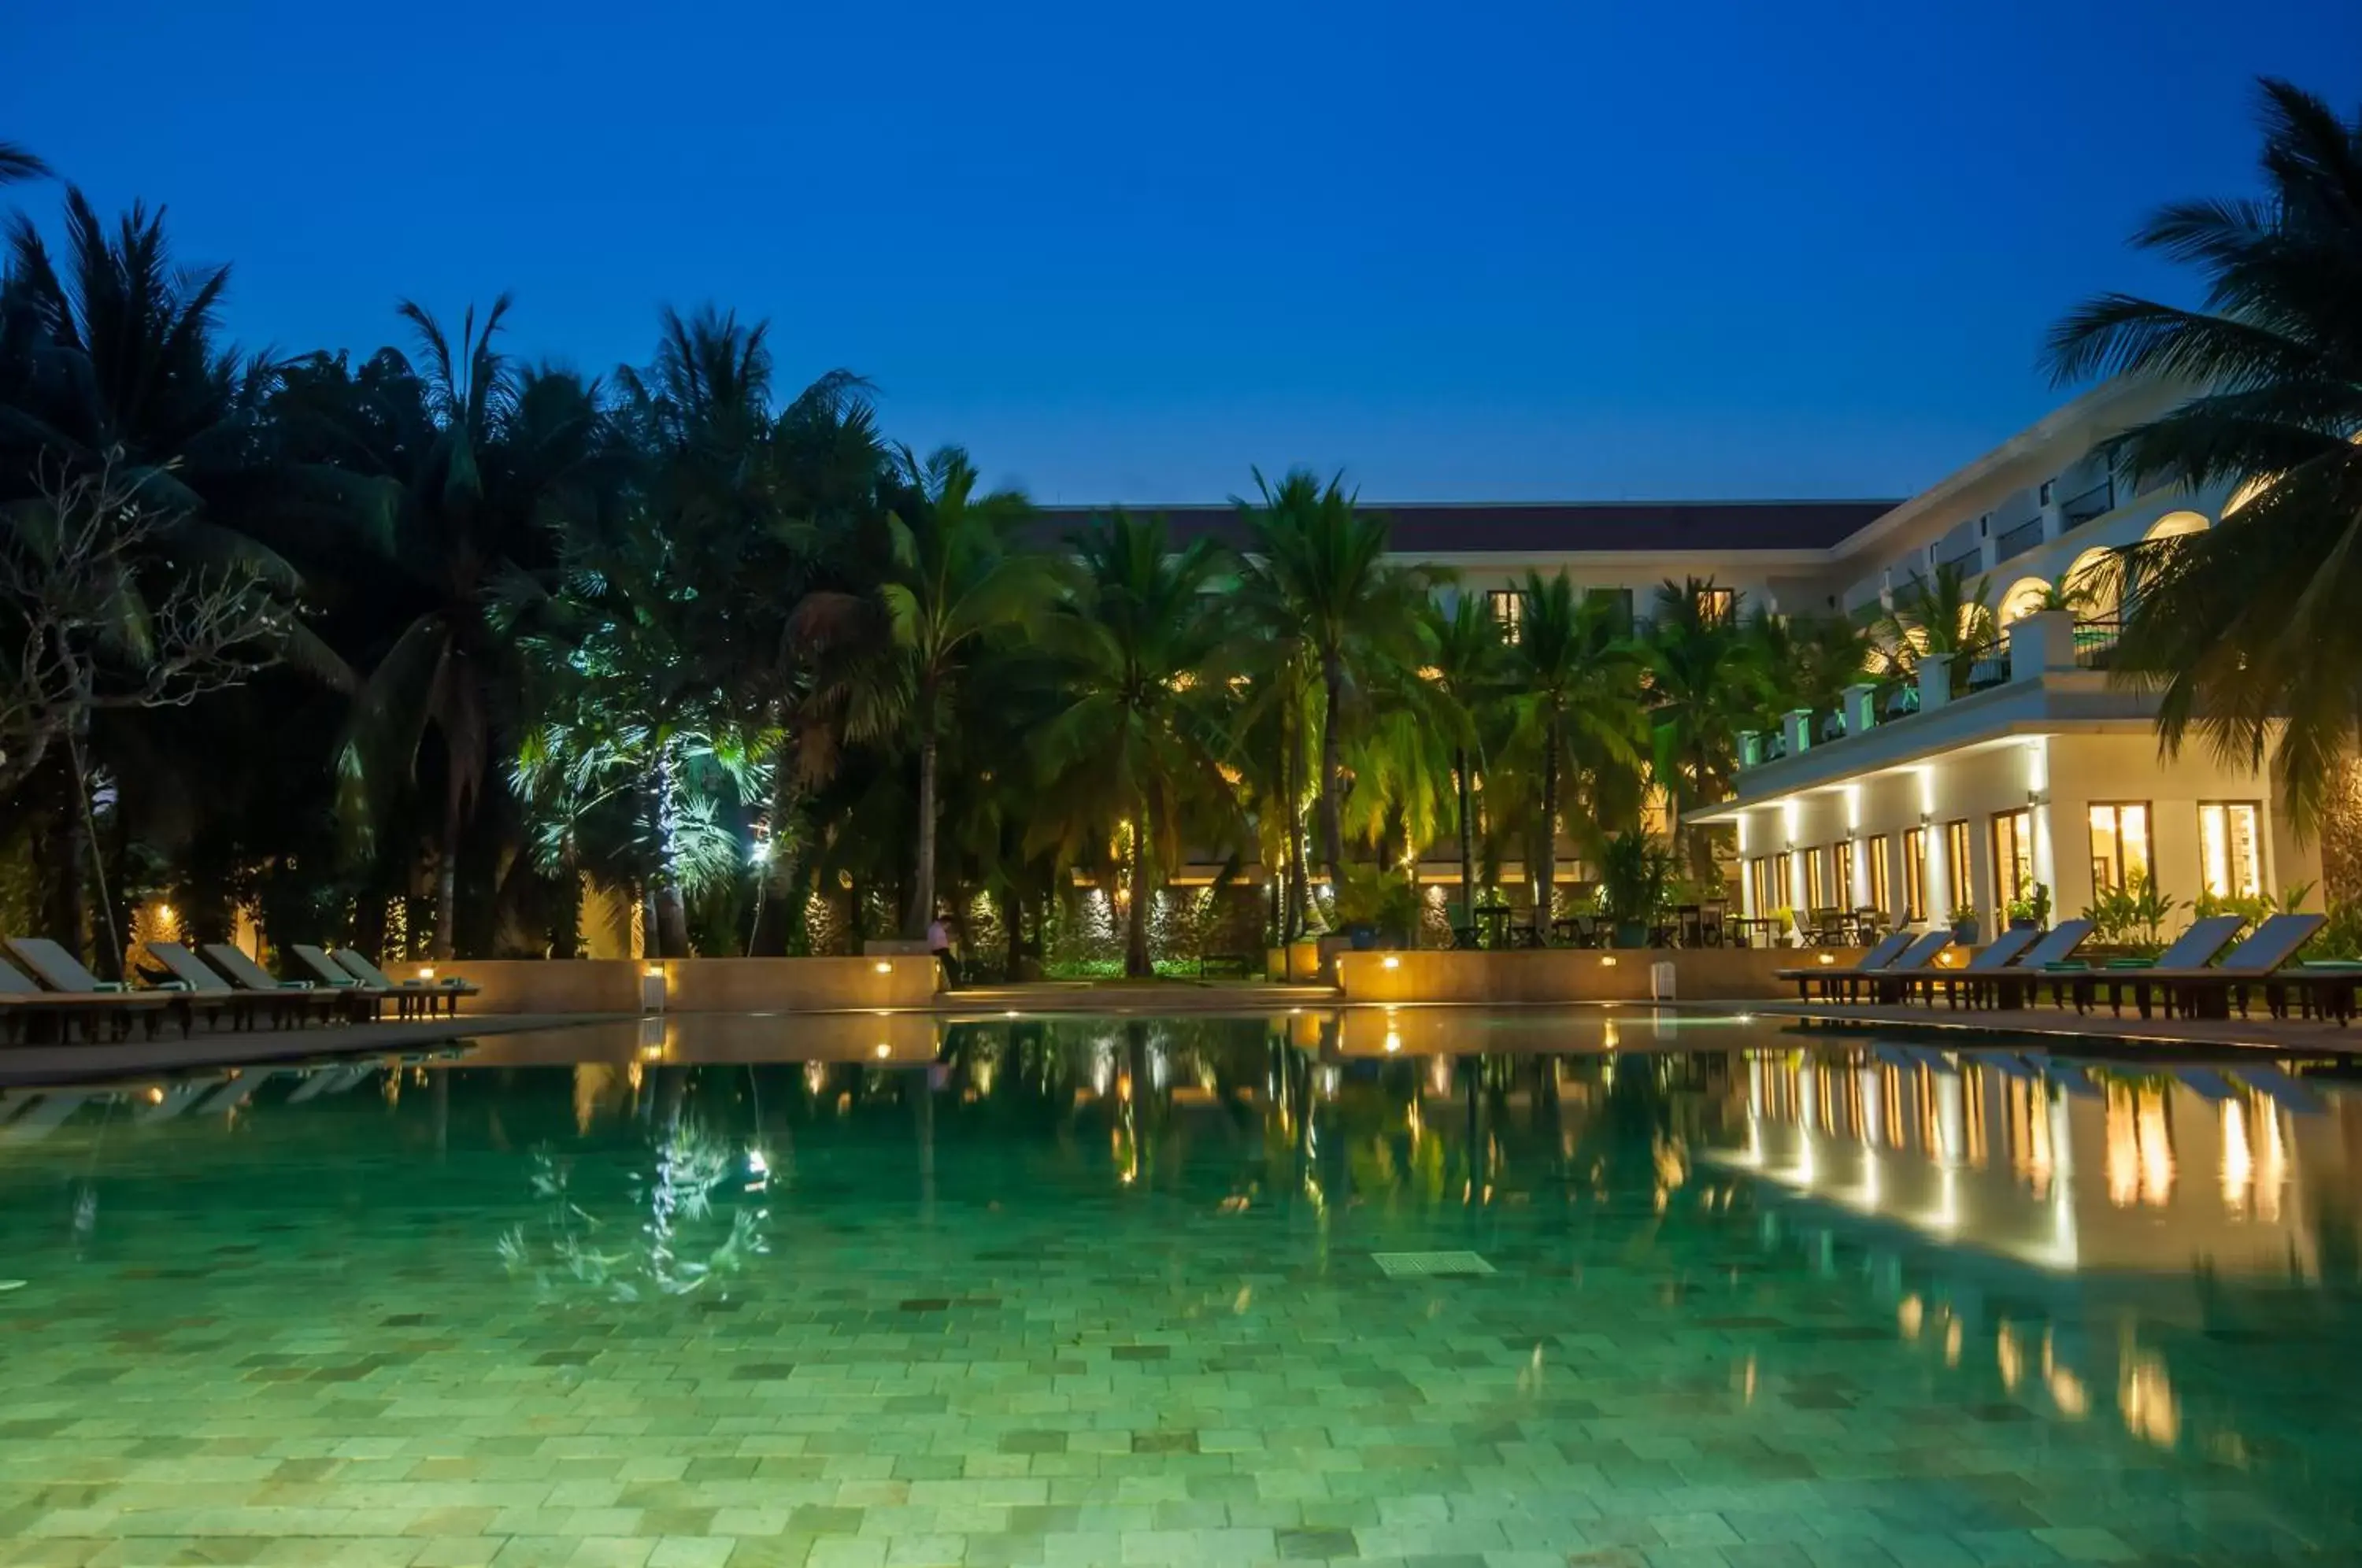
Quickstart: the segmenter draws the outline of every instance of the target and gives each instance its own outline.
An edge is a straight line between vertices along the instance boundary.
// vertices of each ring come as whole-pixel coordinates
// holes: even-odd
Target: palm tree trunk
[[[435,926],[430,955],[439,962],[456,957],[456,878],[463,826],[462,792],[456,778],[447,790],[436,872]]]
[[[910,902],[904,922],[904,937],[911,940],[923,939],[933,916],[937,830],[937,778],[938,749],[934,721],[934,693],[932,683],[922,683],[918,713],[922,726],[916,850]]]
[[[1473,930],[1474,889],[1473,795],[1467,751],[1455,750],[1454,761],[1458,802],[1462,925]]]
[[[1538,930],[1546,932],[1554,910],[1555,841],[1560,791],[1560,725],[1554,716],[1549,726],[1547,741],[1549,751],[1544,765],[1543,819],[1538,834],[1539,856],[1532,878],[1534,888],[1534,917]]]
[[[998,900],[1007,948],[1005,980],[1014,983],[1023,978],[1022,965],[1025,952],[1022,927],[1023,910],[1022,901],[1012,881],[1005,881],[999,893]]]
[[[1151,892],[1149,884],[1150,862],[1147,851],[1148,827],[1145,809],[1137,813],[1133,827],[1131,853],[1131,900],[1127,914],[1125,972],[1129,978],[1145,978],[1153,974],[1148,947],[1147,911]]]
[[[674,958],[689,956],[690,945],[686,924],[685,903],[681,885],[679,844],[679,826],[677,776],[671,748],[659,749],[649,783],[658,845],[658,865],[652,889],[653,911],[656,917],[658,956]]]
[[[1326,869],[1332,881],[1341,886],[1343,875],[1343,850],[1341,832],[1341,749],[1340,714],[1343,673],[1341,662],[1334,654],[1324,657],[1325,711],[1322,730],[1319,819]]]

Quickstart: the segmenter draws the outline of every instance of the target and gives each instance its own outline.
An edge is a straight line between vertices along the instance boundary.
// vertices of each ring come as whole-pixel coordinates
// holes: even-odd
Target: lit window
[[[1817,847],[1803,852],[1805,863],[1806,890],[1805,908],[1816,912],[1832,907],[1831,890],[1828,885],[1827,852]]]
[[[2030,899],[2035,878],[2029,811],[2023,809],[1995,814],[1992,820],[1993,851],[1996,902],[2003,906]]]
[[[2263,891],[2258,805],[2249,802],[2204,802],[2198,807],[2202,873],[2207,893],[2216,897],[2253,897]]]
[[[2122,890],[2135,876],[2149,878],[2151,861],[2148,804],[2141,803],[2095,803],[2089,808],[2091,868],[2094,889]]]
[[[1965,820],[1956,820],[1947,824],[1946,834],[1947,864],[1947,893],[1952,909],[1973,908],[1975,901],[1972,877],[1970,823]]]
[[[1701,621],[1706,625],[1719,625],[1728,624],[1736,617],[1736,590],[1707,585],[1697,593],[1697,607]]]
[[[1913,828],[1906,831],[1904,847],[1904,911],[1906,920],[1912,923],[1926,920],[1926,886],[1927,856],[1926,834],[1925,828]]]
[[[1850,840],[1843,840],[1835,845],[1836,876],[1833,901],[1843,906],[1851,907],[1855,901],[1856,845]]]
[[[1886,835],[1873,835],[1868,842],[1868,864],[1870,892],[1870,906],[1884,917],[1891,917],[1893,911],[1890,900],[1889,842]]]
[[[1522,593],[1516,590],[1494,590],[1487,592],[1488,607],[1506,641],[1514,643],[1518,640],[1524,601]]]

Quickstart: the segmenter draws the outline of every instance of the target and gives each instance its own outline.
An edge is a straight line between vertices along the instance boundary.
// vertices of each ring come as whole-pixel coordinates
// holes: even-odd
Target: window
[[[2199,809],[2202,878],[2207,893],[2216,897],[2252,897],[2263,892],[2258,804],[2251,802],[2202,802]]]
[[[2152,866],[2148,804],[2145,802],[2093,803],[2089,809],[2090,855],[2094,890],[2123,890],[2136,875],[2147,879]]]
[[[1952,909],[1973,908],[1975,903],[1972,875],[1970,823],[1965,820],[1957,820],[1947,824],[1946,834],[1947,860],[1947,892]]]
[[[1926,886],[1927,852],[1926,833],[1923,827],[1906,830],[1904,847],[1904,912],[1907,922],[1918,922],[1926,920]]]
[[[1624,627],[1629,629],[1634,622],[1634,593],[1630,588],[1591,588],[1584,591],[1584,598],[1605,597],[1610,602],[1616,620]]]
[[[1778,862],[1774,856],[1758,856],[1749,862],[1750,887],[1753,902],[1753,912],[1757,918],[1768,918],[1776,911],[1789,903],[1784,888],[1780,885],[1777,873]]]
[[[1486,596],[1488,607],[1506,642],[1516,643],[1518,639],[1524,604],[1523,595],[1518,590],[1489,590]]]
[[[1890,900],[1889,842],[1886,835],[1873,835],[1868,842],[1870,906],[1884,917],[1893,916],[1893,907]]]
[[[2039,489],[2038,504],[2047,507],[2052,502],[2055,481],[2047,480],[2041,482]]]
[[[1709,585],[1700,590],[1697,595],[1697,607],[1701,620],[1707,625],[1724,625],[1731,623],[1736,617],[1736,590]]]
[[[1816,847],[1803,852],[1805,863],[1806,883],[1805,907],[1809,911],[1817,911],[1833,907],[1827,878],[1827,853]]]
[[[1856,845],[1852,840],[1843,840],[1835,845],[1836,874],[1833,901],[1843,907],[1850,908],[1856,904]]]
[[[2031,899],[2035,878],[2030,812],[2023,808],[1992,816],[1992,839],[1996,904],[2005,911],[2007,905]]]

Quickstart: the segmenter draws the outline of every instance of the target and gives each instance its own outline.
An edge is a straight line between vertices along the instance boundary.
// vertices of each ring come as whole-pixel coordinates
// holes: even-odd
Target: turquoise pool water
[[[203,1076],[0,1098],[0,1563],[772,1564],[1343,1562],[1751,1565],[2356,1562],[2362,1548],[2362,1090],[2260,1057],[2167,1067],[1783,1032],[1768,1021],[1405,1011],[1184,1021],[683,1019],[488,1040],[450,1058]]]

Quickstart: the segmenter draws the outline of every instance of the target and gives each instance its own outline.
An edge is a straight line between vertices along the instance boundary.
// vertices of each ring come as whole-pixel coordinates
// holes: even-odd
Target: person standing
[[[949,930],[939,914],[931,921],[927,930],[927,941],[932,955],[942,963],[946,988],[958,985],[961,978],[958,963],[953,951]]]

